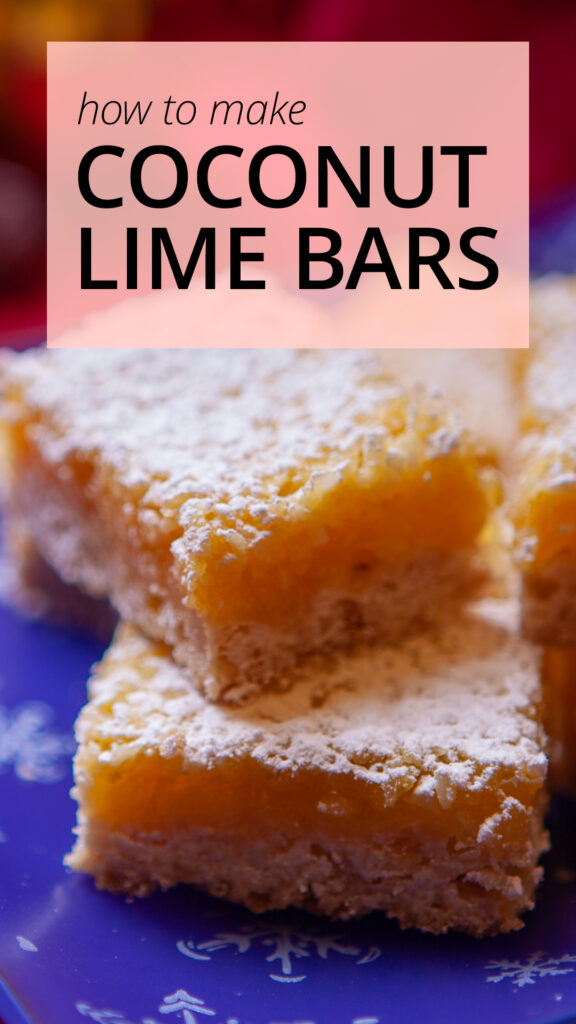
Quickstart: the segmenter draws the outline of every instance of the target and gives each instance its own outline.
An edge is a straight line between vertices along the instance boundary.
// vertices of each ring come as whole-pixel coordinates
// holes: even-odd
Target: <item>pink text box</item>
[[[288,287],[324,304],[356,302],[368,295],[359,335],[331,341],[368,347],[524,347],[528,342],[528,45],[523,43],[52,43],[48,44],[48,345],[80,347],[84,334],[67,330],[89,312],[175,284],[174,260],[193,302],[201,287],[213,293],[233,289],[241,312],[244,294],[238,282],[279,278]],[[401,201],[418,198],[430,162],[433,191],[424,204],[410,207],[390,200],[393,188]],[[125,337],[125,346],[171,346],[170,331],[160,338]],[[499,278],[488,288],[463,287],[461,282],[483,281],[495,264]],[[308,253],[333,247],[334,262],[309,260]],[[330,147],[352,182],[346,185],[323,147]],[[453,147],[485,147],[486,154],[457,155]],[[188,283],[184,271],[197,245],[198,259]],[[321,288],[320,279],[335,279],[339,264],[342,272],[338,285]],[[235,335],[228,333],[213,343],[233,347]],[[181,198],[172,206],[155,205],[174,193]],[[294,202],[282,208],[273,204],[293,193]],[[448,243],[446,255],[426,263]],[[143,155],[149,147],[167,150]]]

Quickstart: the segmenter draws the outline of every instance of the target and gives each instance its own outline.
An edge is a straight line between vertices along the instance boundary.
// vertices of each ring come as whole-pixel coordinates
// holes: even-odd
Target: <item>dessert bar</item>
[[[96,597],[109,597],[123,617],[172,649],[175,659],[209,698],[243,702],[268,685],[283,686],[298,660],[322,648],[341,648],[380,638],[394,640],[471,591],[478,579],[477,542],[488,512],[489,495],[476,449],[457,419],[439,397],[405,389],[386,375],[377,357],[365,352],[325,350],[100,350],[31,352],[13,358],[5,369],[4,437],[8,466],[7,516],[28,532],[40,554],[62,577]],[[129,316],[121,307],[91,320],[84,329],[94,346]],[[171,323],[171,297],[150,300],[150,323]],[[284,305],[284,322],[295,302],[295,324],[302,323],[302,312],[296,299]],[[272,331],[271,315],[258,329]]]
[[[571,278],[550,278],[533,287],[533,330],[523,384],[522,437],[519,447],[520,459],[518,488],[513,513],[516,530],[516,557],[522,576],[523,627],[527,635],[536,642],[556,646],[576,644],[576,281]]]
[[[90,700],[77,723],[76,796],[79,803],[78,840],[68,862],[74,869],[92,874],[100,887],[141,895],[185,881],[259,911],[293,905],[344,919],[380,908],[404,925],[440,933],[452,927],[478,936],[521,928],[521,914],[532,905],[541,871],[537,861],[548,842],[542,821],[547,760],[542,726],[538,652],[516,635],[514,604],[489,599],[425,635],[409,639],[399,648],[377,647],[332,661],[318,658],[304,669],[289,693],[263,693],[247,708],[208,703],[187,681],[166,650],[124,623],[89,684]]]

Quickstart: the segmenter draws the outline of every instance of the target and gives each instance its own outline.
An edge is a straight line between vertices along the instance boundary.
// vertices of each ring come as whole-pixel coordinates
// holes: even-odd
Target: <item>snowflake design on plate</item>
[[[269,977],[275,981],[283,983],[297,983],[306,979],[307,974],[293,974],[293,961],[311,957],[313,953],[323,959],[327,959],[330,952],[357,958],[356,965],[366,964],[376,960],[381,954],[381,950],[373,945],[364,953],[356,946],[344,944],[341,935],[335,934],[322,935],[311,932],[303,933],[288,927],[268,927],[246,926],[238,932],[219,932],[211,939],[196,943],[191,939],[178,941],[176,945],[180,953],[195,960],[207,961],[212,959],[211,954],[220,950],[234,948],[236,954],[245,953],[255,945],[260,945],[269,951],[265,959],[266,963],[279,962],[281,973],[270,973]]]
[[[198,997],[192,995],[183,989],[179,989],[175,992],[165,996],[162,1003],[158,1008],[161,1014],[178,1014],[179,1024],[209,1024],[196,1015],[215,1017],[216,1011],[205,1005],[205,1001]],[[155,1017],[142,1017],[138,1022],[128,1019],[123,1012],[109,1009],[98,1009],[86,1002],[77,1002],[75,1006],[78,1013],[88,1018],[96,1024],[161,1024]],[[373,1016],[368,1017],[355,1017],[350,1024],[380,1024],[380,1018]],[[238,1018],[229,1016],[212,1022],[212,1024],[243,1024]],[[291,1022],[291,1024],[314,1024],[313,1020],[301,1020]],[[271,1022],[271,1024],[279,1024],[279,1022]]]
[[[159,1008],[160,1013],[165,1014],[177,1012],[181,1014],[184,1024],[197,1024],[197,1019],[196,1014],[214,1016],[215,1011],[206,1006],[203,1000],[190,995],[186,990],[180,989],[174,993],[165,997],[162,1004]]]
[[[46,783],[55,783],[65,777],[68,766],[68,759],[75,749],[75,744],[71,735],[58,733],[51,729],[55,716],[53,709],[45,703],[35,701],[21,704],[10,711],[0,704],[0,773],[12,765],[16,776],[22,780]]]
[[[143,1018],[138,1022],[127,1018],[123,1012],[110,1009],[99,1009],[86,1002],[81,1001],[75,1004],[76,1011],[97,1024],[159,1024],[158,1021],[152,1018]]]
[[[516,990],[535,983],[542,977],[564,975],[574,971],[575,967],[569,964],[576,964],[576,955],[566,954],[559,957],[553,957],[539,951],[522,961],[518,960],[512,961],[506,959],[497,961],[490,961],[484,969],[499,972],[486,978],[487,982],[499,983],[504,980],[509,980]]]
[[[206,1005],[204,1000],[189,993],[183,989],[178,989],[177,991],[164,997],[162,1002],[158,1009],[161,1014],[177,1014],[181,1024],[201,1024],[198,1015],[215,1016],[215,1011]],[[98,1009],[85,1002],[79,1002],[75,1004],[77,1011],[97,1024],[161,1024],[156,1018],[152,1017],[141,1018],[139,1022],[128,1019],[123,1012],[109,1009]],[[175,1024],[178,1018],[173,1018]]]

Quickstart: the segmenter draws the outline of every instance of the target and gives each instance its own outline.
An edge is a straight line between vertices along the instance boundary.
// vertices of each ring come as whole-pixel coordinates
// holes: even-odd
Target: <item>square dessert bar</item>
[[[478,936],[521,928],[520,915],[531,906],[542,871],[537,862],[548,841],[542,822],[547,761],[541,715],[538,653],[515,633],[513,604],[492,599],[397,648],[375,647],[330,661],[317,659],[306,667],[289,693],[264,692],[247,708],[211,703],[190,686],[167,652],[124,623],[89,684],[90,700],[77,722],[76,797],[79,803],[78,840],[67,862],[76,870],[93,874],[99,887],[142,895],[153,889],[188,882],[259,911],[293,905],[344,919],[380,909],[402,924],[440,933],[452,927]]]
[[[571,278],[550,278],[533,287],[533,322],[531,342],[523,383],[522,438],[519,448],[520,458],[518,487],[513,513],[517,536],[516,557],[522,576],[523,626],[527,636],[539,643],[564,646],[576,644],[576,280]]]
[[[175,659],[209,698],[242,702],[266,685],[282,686],[298,659],[324,647],[345,648],[360,640],[395,639],[469,591],[477,581],[477,541],[490,503],[474,445],[439,397],[406,390],[387,376],[376,357],[367,352],[324,350],[101,350],[31,352],[13,358],[5,369],[4,437],[8,466],[7,515],[29,533],[40,555],[65,579],[97,597],[109,597],[123,617],[172,649]],[[95,345],[133,323],[132,305],[151,331],[197,313],[196,306],[165,295],[119,306],[87,323],[85,340]],[[273,331],[276,316],[302,330],[305,318],[297,299],[282,299],[252,332]]]

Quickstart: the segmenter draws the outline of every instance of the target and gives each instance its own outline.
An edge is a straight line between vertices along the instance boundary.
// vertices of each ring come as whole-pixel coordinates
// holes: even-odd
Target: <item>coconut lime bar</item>
[[[386,376],[377,358],[365,352],[313,350],[99,350],[37,352],[13,358],[5,372],[5,441],[8,452],[8,515],[28,531],[39,553],[61,576],[97,597],[109,596],[123,617],[171,648],[177,661],[212,699],[244,700],[264,685],[279,685],[300,657],[326,646],[345,648],[359,639],[396,638],[474,585],[476,540],[486,517],[488,501],[474,446],[443,402],[420,391],[409,392]],[[112,329],[115,316],[132,322],[124,308],[95,319],[86,328],[93,343]],[[302,323],[302,312],[296,299],[277,306],[285,325],[295,302],[294,326]],[[172,300],[156,301],[165,326],[170,322]],[[271,314],[253,329],[273,331]],[[178,303],[179,318],[188,308]]]
[[[542,820],[547,759],[540,717],[539,659],[535,650],[515,635],[513,607],[493,599],[425,635],[409,639],[399,648],[378,647],[307,666],[288,694],[263,693],[246,709],[211,703],[192,689],[167,652],[124,623],[89,684],[90,700],[77,722],[76,797],[79,803],[78,841],[67,862],[75,869],[93,875],[99,887],[141,895],[185,881],[258,911],[294,905],[341,918],[380,909],[407,925],[439,933],[453,927],[479,936],[521,928],[520,915],[531,906],[541,871],[537,861],[547,842]]]
[[[523,385],[524,402],[522,420],[523,437],[520,443],[519,485],[514,511],[517,538],[516,555],[522,573],[523,623],[527,635],[537,642],[549,645],[576,645],[576,278],[550,278],[533,288],[533,322],[531,344]]]

